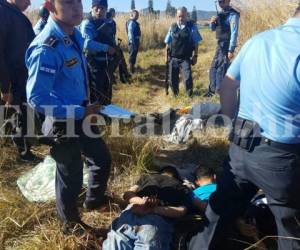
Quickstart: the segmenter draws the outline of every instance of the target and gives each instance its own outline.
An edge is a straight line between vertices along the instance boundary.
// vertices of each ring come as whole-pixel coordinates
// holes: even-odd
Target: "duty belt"
[[[262,144],[266,144],[272,147],[280,149],[285,151],[294,153],[300,156],[300,144],[287,144],[274,141],[261,135],[261,129],[258,123],[245,119],[241,118],[237,118],[234,125],[233,129],[230,135],[230,141],[240,147],[248,151],[253,151],[254,148]]]

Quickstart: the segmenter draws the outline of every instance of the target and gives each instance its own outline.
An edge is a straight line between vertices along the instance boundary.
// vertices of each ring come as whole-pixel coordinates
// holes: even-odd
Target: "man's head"
[[[82,1],[80,0],[46,0],[46,7],[51,13],[54,20],[58,21],[67,26],[75,26],[79,25],[82,21],[83,17],[83,8]]]
[[[39,11],[39,15],[42,19],[47,20],[50,14],[48,9],[47,9],[45,5],[41,5],[43,6],[40,6]]]
[[[161,174],[167,175],[177,179],[178,180],[180,180],[180,177],[178,172],[176,168],[172,166],[164,166],[166,167],[162,167],[160,171]]]
[[[92,16],[97,19],[104,18],[106,17],[107,8],[108,8],[107,0],[93,0],[92,3]]]
[[[215,172],[212,168],[200,167],[196,170],[195,175],[196,180],[195,181],[196,185],[201,186],[206,185],[212,183],[214,183],[216,180],[216,176]]]
[[[29,0],[9,0],[10,3],[14,5],[22,12],[23,12],[31,5],[31,1]]]
[[[114,8],[110,8],[108,11],[108,13],[110,17],[111,18],[115,18],[116,12]]]
[[[130,17],[131,15],[131,19],[138,20],[139,18],[139,12],[136,10],[132,10],[131,13]]]
[[[186,7],[181,7],[177,9],[177,19],[179,24],[183,24],[186,23],[186,22],[188,18],[188,12]]]
[[[219,5],[221,9],[225,9],[229,7],[230,5],[230,0],[218,0]]]

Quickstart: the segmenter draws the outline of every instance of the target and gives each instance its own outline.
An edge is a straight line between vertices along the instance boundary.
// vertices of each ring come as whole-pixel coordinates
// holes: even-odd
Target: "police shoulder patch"
[[[42,64],[39,69],[40,72],[52,75],[55,75],[56,74],[56,70],[54,66],[49,65],[45,64]]]
[[[66,67],[71,67],[77,64],[78,63],[78,59],[75,57],[69,60],[65,61],[65,63],[64,63]]]
[[[58,39],[58,38],[53,35],[50,36],[45,40],[43,44],[52,48],[55,48],[57,45],[59,40]]]

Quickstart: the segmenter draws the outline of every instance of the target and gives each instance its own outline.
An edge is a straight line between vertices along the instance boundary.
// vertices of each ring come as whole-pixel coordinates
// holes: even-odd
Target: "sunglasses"
[[[222,0],[220,0],[218,1],[219,5],[220,3],[224,3],[226,1]]]

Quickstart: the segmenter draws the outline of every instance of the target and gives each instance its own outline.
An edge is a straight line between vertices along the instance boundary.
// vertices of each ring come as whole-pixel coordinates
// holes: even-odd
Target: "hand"
[[[91,104],[87,106],[86,109],[85,117],[90,116],[88,115],[93,115],[98,114],[99,110],[100,110],[102,105],[98,104]]]
[[[110,46],[108,49],[108,51],[107,51],[109,55],[112,55],[116,53],[116,49]]]
[[[1,93],[1,99],[4,103],[8,105],[12,104],[13,99],[13,95],[10,93]]]
[[[228,55],[228,59],[231,61],[234,57],[234,53],[233,52],[229,52]]]
[[[159,205],[160,204],[160,200],[155,197],[147,197],[145,202],[145,206],[149,208],[153,208]]]
[[[193,66],[197,64],[197,55],[194,55],[192,58],[192,64]]]
[[[218,17],[217,16],[213,16],[211,19],[211,23],[216,23],[218,19]]]

